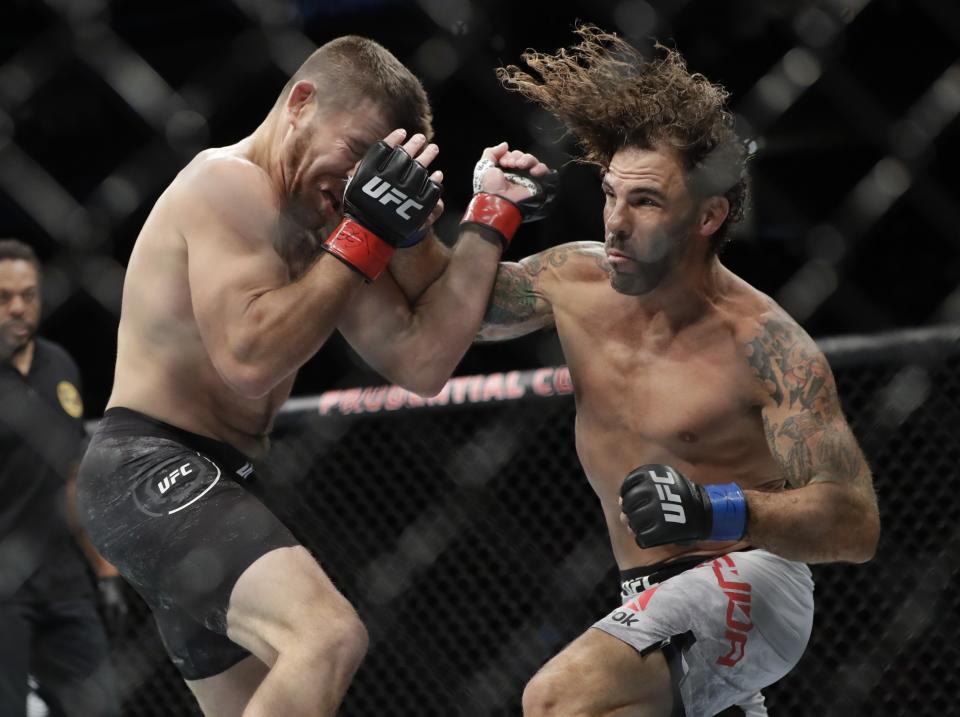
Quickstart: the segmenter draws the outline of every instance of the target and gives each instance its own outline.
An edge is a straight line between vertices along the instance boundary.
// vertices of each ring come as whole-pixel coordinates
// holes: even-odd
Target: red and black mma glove
[[[340,224],[323,243],[323,248],[361,274],[368,281],[374,281],[387,265],[396,248],[421,228],[440,199],[442,191],[440,185],[430,180],[426,169],[399,147],[393,148],[380,140],[369,149],[345,189],[343,198],[344,216]]]
[[[515,170],[504,173],[507,180],[525,187],[531,192],[530,196],[518,203],[501,196],[483,191],[482,182],[483,174],[490,168],[496,166],[494,162],[488,159],[481,159],[475,166],[473,177],[474,195],[461,221],[461,225],[468,224],[483,226],[493,230],[499,237],[505,251],[508,246],[520,224],[537,221],[547,216],[555,200],[559,181],[559,174],[554,170],[549,171],[545,176],[535,177],[525,171]]]
[[[742,491],[736,483],[701,486],[693,482],[677,470],[663,464],[647,464],[632,470],[624,480],[620,492],[622,503],[621,509],[634,533],[637,544],[642,548],[678,543],[689,543],[702,540],[737,541],[745,534],[748,516],[747,501]]]

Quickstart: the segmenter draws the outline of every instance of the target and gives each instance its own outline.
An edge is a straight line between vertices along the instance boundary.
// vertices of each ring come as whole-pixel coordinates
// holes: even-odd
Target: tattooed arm
[[[873,556],[879,536],[880,519],[869,467],[843,415],[832,373],[821,351],[804,331],[785,315],[766,316],[757,335],[747,346],[748,361],[763,389],[762,418],[770,451],[793,489],[779,492],[746,491],[750,514],[746,537],[752,544],[788,558],[811,563],[837,561],[865,562]]]
[[[502,262],[498,269],[494,286],[476,341],[481,342],[491,342],[507,340],[522,336],[552,324],[553,316],[551,307],[538,290],[538,274],[534,269],[539,263],[537,255],[525,259],[518,263]]]
[[[601,244],[594,242],[575,242],[557,246],[526,258],[517,263],[501,263],[476,342],[492,342],[513,339],[553,325],[555,320],[549,296],[554,287],[569,289],[572,282],[582,279],[594,279],[609,272]]]

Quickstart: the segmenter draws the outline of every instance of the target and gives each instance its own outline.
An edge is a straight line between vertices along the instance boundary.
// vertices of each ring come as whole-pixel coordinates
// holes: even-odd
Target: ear
[[[729,213],[729,202],[726,197],[720,196],[715,196],[705,199],[701,204],[698,222],[698,231],[703,236],[709,236],[715,233],[720,227],[726,219]]]
[[[316,85],[308,80],[300,80],[292,87],[284,107],[294,123],[295,123],[308,116],[316,93]]]

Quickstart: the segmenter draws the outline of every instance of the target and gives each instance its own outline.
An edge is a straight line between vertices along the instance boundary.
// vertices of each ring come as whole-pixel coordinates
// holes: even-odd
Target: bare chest
[[[576,391],[578,452],[591,479],[620,481],[627,471],[643,463],[666,462],[709,482],[715,472],[728,478],[731,468],[744,469],[769,460],[751,376],[742,351],[731,332],[720,324],[696,327],[667,341],[651,339],[613,319],[588,321],[581,316],[557,316],[557,325]]]

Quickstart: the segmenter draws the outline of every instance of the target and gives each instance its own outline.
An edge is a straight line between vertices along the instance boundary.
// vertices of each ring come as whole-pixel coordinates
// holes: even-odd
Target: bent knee
[[[351,606],[349,612],[338,618],[334,624],[322,626],[321,630],[324,636],[321,651],[335,655],[341,663],[356,668],[365,656],[369,645],[369,636],[365,626]]]
[[[580,706],[577,698],[583,696],[586,685],[569,673],[557,671],[540,671],[527,683],[522,696],[523,717],[551,717],[561,714],[574,714]]]
[[[295,652],[304,660],[313,657],[324,659],[333,659],[346,665],[358,666],[368,650],[369,638],[366,628],[352,606],[345,599],[334,607],[328,604],[321,609],[301,613],[299,620],[284,633],[284,638],[278,646],[281,655],[285,652]]]

